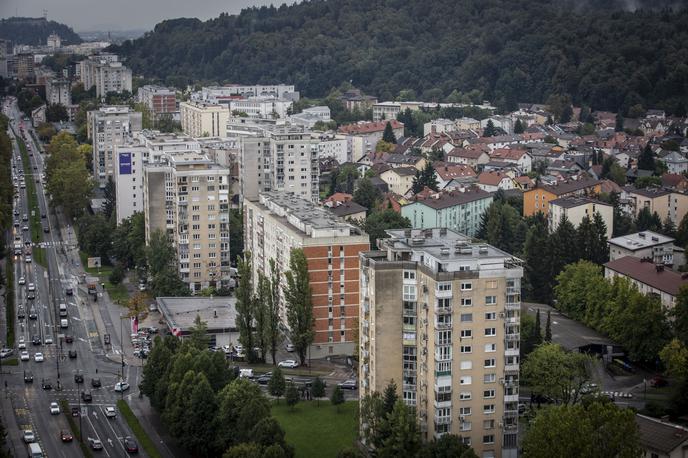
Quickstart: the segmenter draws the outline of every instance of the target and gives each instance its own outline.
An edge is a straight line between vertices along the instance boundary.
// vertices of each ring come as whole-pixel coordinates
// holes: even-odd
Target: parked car
[[[269,382],[272,376],[272,372],[268,372],[266,373],[261,375],[255,379],[256,382],[261,385],[265,385],[269,384]]]
[[[278,367],[289,368],[295,368],[299,366],[298,362],[295,360],[288,359],[290,360],[285,360],[281,361],[278,363]]]
[[[76,350],[69,350],[68,353],[69,358],[71,359],[75,359],[77,358],[77,354]]]
[[[53,340],[52,336],[48,335],[47,335],[44,340],[44,342],[46,345],[51,344],[53,344]]]
[[[0,351],[0,358],[6,358],[13,354],[14,350],[10,348],[2,348]]]
[[[65,294],[69,296],[72,296],[73,294],[73,288],[69,287],[65,289]]]
[[[65,337],[64,338],[66,343],[73,343],[73,336],[69,335],[65,335]]]
[[[293,344],[289,343],[287,345],[286,343],[285,350],[288,352],[294,352],[295,350],[295,346]]]
[[[356,390],[358,388],[358,384],[357,380],[353,379],[349,379],[342,382],[337,385],[342,389]]]

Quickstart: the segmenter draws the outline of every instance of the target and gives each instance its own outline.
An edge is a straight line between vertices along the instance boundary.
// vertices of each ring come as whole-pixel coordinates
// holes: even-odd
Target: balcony
[[[510,300],[507,297],[507,301],[505,303],[505,310],[509,311],[512,310],[519,310],[521,305],[520,301],[516,301]]]
[[[505,367],[505,373],[518,373],[519,371],[520,365],[518,364],[506,364]]]
[[[506,356],[519,356],[520,352],[520,349],[518,348],[506,348],[504,354]]]
[[[505,319],[505,323],[508,324],[518,324],[519,322],[519,318],[517,317],[506,317]]]
[[[452,420],[450,416],[447,416],[443,417],[434,417],[434,423],[437,425],[444,425],[451,424]]]
[[[448,290],[443,290],[435,289],[435,297],[438,298],[451,298],[453,295],[452,289]]]
[[[452,328],[452,323],[451,321],[449,322],[435,322],[435,329],[440,330],[447,330]]]
[[[520,334],[516,333],[514,334],[506,334],[505,337],[505,341],[508,342],[516,342],[520,340]]]
[[[435,373],[435,377],[440,377],[447,376],[451,377],[452,372],[451,370],[441,371],[437,371],[436,369]]]
[[[506,290],[506,294],[509,295],[520,295],[521,291],[520,292],[520,288],[514,287],[507,287]]]
[[[518,402],[519,398],[519,394],[515,394],[507,395],[505,393],[504,398],[504,402]]]
[[[452,307],[450,306],[446,307],[436,307],[435,310],[435,314],[438,315],[448,315],[452,314]]]

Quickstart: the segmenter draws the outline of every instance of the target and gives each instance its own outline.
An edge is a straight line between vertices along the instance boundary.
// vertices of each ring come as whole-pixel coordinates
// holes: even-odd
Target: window
[[[483,423],[483,429],[487,430],[496,428],[495,427],[495,420],[491,419],[493,420],[484,420]]]
[[[489,280],[491,281],[487,281],[485,284],[486,289],[496,289],[497,287],[497,281],[495,280]]]
[[[488,404],[483,406],[483,412],[486,414],[491,414],[495,412],[495,405],[493,404]]]
[[[471,422],[467,421],[464,421],[460,423],[460,431],[470,431],[472,426]]]
[[[451,283],[449,282],[445,282],[447,283],[438,283],[437,288],[440,291],[451,291]]]
[[[484,366],[485,368],[489,368],[496,367],[496,360],[493,358],[488,359],[484,360]]]
[[[496,336],[496,328],[485,328],[485,336]]]
[[[492,343],[493,344],[485,344],[485,348],[484,346],[485,352],[496,352],[496,344]]]
[[[472,298],[462,298],[461,301],[461,305],[464,306],[472,306]]]
[[[495,436],[493,435],[484,435],[483,438],[483,444],[494,444]]]
[[[406,279],[414,280],[416,277],[416,272],[414,271],[409,271],[405,270],[403,273],[403,278]]]
[[[451,306],[451,299],[449,298],[439,298],[441,299],[437,299],[437,308],[441,309],[446,308],[450,308]]]
[[[463,291],[467,291],[472,290],[472,283],[468,282],[462,282],[461,285],[461,290]]]
[[[416,286],[414,285],[403,285],[403,300],[408,301],[416,301],[417,297],[416,296]]]
[[[472,330],[468,329],[464,329],[466,330],[461,330],[461,334],[460,334],[462,339],[465,338],[472,338]]]
[[[495,390],[493,389],[489,389],[491,390],[484,390],[483,394],[483,398],[487,398],[487,399],[491,398],[495,398]]]
[[[466,314],[461,314],[461,322],[472,322],[472,313],[464,313]]]
[[[471,415],[472,412],[471,407],[460,407],[459,410],[459,414],[460,416],[464,416]]]
[[[472,383],[472,377],[470,376],[462,376],[460,379],[460,385],[471,385]]]
[[[460,369],[463,370],[468,370],[472,369],[472,361],[468,360],[470,361],[461,361],[460,364]]]
[[[486,296],[485,299],[485,304],[488,305],[496,305],[496,296]]]
[[[462,345],[460,348],[460,352],[463,353],[471,353],[472,351],[472,347],[469,345]]]
[[[462,400],[471,400],[472,396],[471,392],[460,392],[459,399]]]
[[[485,320],[496,320],[496,312],[488,312],[486,313],[485,314]]]
[[[484,378],[483,382],[487,384],[488,383],[495,383],[496,379],[496,374],[492,373],[487,373],[489,374],[484,374]]]

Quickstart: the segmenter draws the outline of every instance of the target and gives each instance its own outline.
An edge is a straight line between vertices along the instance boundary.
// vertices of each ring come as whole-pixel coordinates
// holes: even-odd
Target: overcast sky
[[[284,3],[284,0],[0,0],[0,17],[6,18],[11,16],[38,17],[43,15],[43,8],[47,10],[48,19],[67,24],[76,31],[152,29],[155,24],[165,19],[184,17],[197,17],[204,20],[218,15],[222,12],[237,13],[244,7]]]

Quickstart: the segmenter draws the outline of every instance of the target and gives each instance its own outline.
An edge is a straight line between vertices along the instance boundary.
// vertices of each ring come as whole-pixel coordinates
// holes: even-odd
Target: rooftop
[[[566,197],[555,199],[550,201],[550,205],[555,205],[564,208],[573,208],[584,205],[591,204],[607,206],[611,207],[612,205],[608,203],[600,201],[595,199],[584,197],[568,196],[570,197]]]
[[[483,199],[491,198],[491,194],[478,188],[469,188],[464,192],[456,191],[452,191],[440,193],[435,193],[426,198],[420,198],[409,204],[420,203],[437,210],[465,204],[471,202]]]
[[[167,322],[173,334],[186,333],[193,327],[196,316],[200,316],[201,320],[207,323],[208,332],[227,332],[236,330],[236,298],[227,296],[217,297],[197,297],[160,297],[156,299],[159,310]]]
[[[664,292],[673,296],[677,296],[681,286],[688,284],[688,279],[684,279],[682,275],[661,266],[655,265],[654,263],[645,261],[632,256],[627,256],[605,263],[604,267],[656,289]]]
[[[607,241],[609,243],[630,250],[636,251],[658,245],[663,245],[668,243],[672,243],[674,239],[670,237],[650,231],[644,231],[613,238]]]
[[[403,127],[403,123],[396,120],[392,120],[388,121],[381,121],[377,122],[369,121],[361,121],[353,124],[349,124],[341,126],[338,129],[340,133],[349,134],[364,134],[383,131],[388,123],[390,123],[393,129],[398,129]]]
[[[658,419],[636,414],[635,419],[639,429],[641,446],[646,449],[660,452],[667,455],[680,446],[688,441],[688,429],[681,426],[665,422]]]
[[[623,188],[625,192],[639,195],[650,198],[662,197],[672,193],[672,191],[667,189],[652,187],[638,189],[633,186],[627,186]]]
[[[367,208],[357,203],[352,201],[348,201],[332,207],[328,207],[332,213],[339,217],[345,217],[367,211]]]
[[[572,180],[559,183],[556,185],[543,185],[538,187],[550,192],[556,195],[562,195],[592,187],[597,185],[601,182],[599,180],[591,179],[582,179]]]

